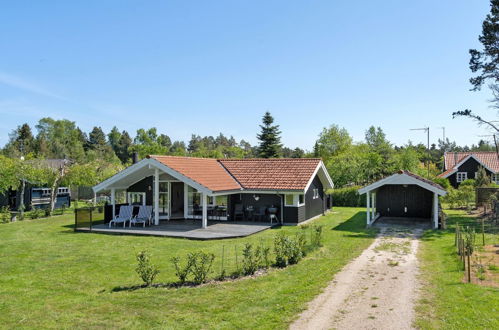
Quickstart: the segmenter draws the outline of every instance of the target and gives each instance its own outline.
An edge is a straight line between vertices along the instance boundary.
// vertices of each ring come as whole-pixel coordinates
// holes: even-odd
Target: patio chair
[[[239,217],[244,220],[245,215],[243,205],[241,204],[235,204],[234,213],[234,220],[237,220],[238,216]]]
[[[130,227],[133,225],[131,224],[142,223],[144,228],[147,223],[147,225],[151,225],[152,215],[152,206],[148,205],[140,205],[139,208],[138,214],[130,220]]]
[[[123,223],[123,227],[125,228],[126,224],[126,222],[131,220],[132,216],[133,208],[133,206],[129,205],[122,205],[119,210],[119,214],[115,216],[115,218],[110,221],[109,224],[109,229],[114,222],[115,225],[118,223]]]
[[[253,220],[258,219],[258,221],[262,221],[262,218],[265,219],[266,213],[267,208],[264,205],[263,207],[259,207],[253,214]]]

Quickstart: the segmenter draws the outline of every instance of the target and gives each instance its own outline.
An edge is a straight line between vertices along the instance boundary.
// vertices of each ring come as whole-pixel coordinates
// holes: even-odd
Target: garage
[[[410,219],[414,222],[429,222],[433,228],[438,228],[439,205],[438,196],[443,196],[447,194],[444,188],[433,182],[408,171],[400,171],[395,174],[360,189],[359,194],[366,194],[367,213],[366,217],[368,226],[370,226],[376,221],[382,221],[382,219],[387,219],[400,218],[406,221]]]

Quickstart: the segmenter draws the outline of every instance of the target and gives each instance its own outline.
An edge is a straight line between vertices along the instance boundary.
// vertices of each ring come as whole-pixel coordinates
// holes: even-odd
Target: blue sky
[[[97,124],[107,131],[115,125],[132,133],[138,128],[156,127],[174,139],[188,140],[191,133],[216,136],[219,132],[255,143],[261,116],[268,109],[281,127],[283,142],[288,146],[310,149],[322,128],[334,124],[345,127],[356,140],[361,140],[369,125],[381,126],[391,141],[397,144],[425,141],[425,134],[408,129],[430,125],[432,143],[443,134],[439,127],[446,126],[447,137],[461,144],[475,143],[487,131],[464,119],[451,119],[451,113],[457,109],[470,108],[485,115],[496,116],[486,101],[491,98],[488,92],[469,92],[468,49],[480,47],[478,40],[482,22],[489,9],[489,0],[351,1],[105,1],[0,1],[0,145],[6,143],[11,129],[24,122],[34,125],[42,116],[74,120],[85,131]]]

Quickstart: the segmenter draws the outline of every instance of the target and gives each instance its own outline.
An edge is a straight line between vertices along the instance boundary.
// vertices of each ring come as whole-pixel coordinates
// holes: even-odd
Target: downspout
[[[280,221],[281,219],[281,226],[283,223],[283,219],[284,205],[283,201],[284,197],[283,197],[284,195],[283,194],[279,194],[281,201],[281,208],[280,212],[281,217]]]

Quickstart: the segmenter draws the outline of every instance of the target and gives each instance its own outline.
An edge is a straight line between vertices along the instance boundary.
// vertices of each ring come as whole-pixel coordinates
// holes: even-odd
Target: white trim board
[[[417,185],[425,189],[436,193],[441,196],[444,196],[448,193],[444,190],[440,189],[436,187],[404,173],[397,173],[393,175],[362,188],[358,190],[359,194],[364,194],[372,191],[384,185],[390,184],[395,185],[402,185],[406,184]]]

